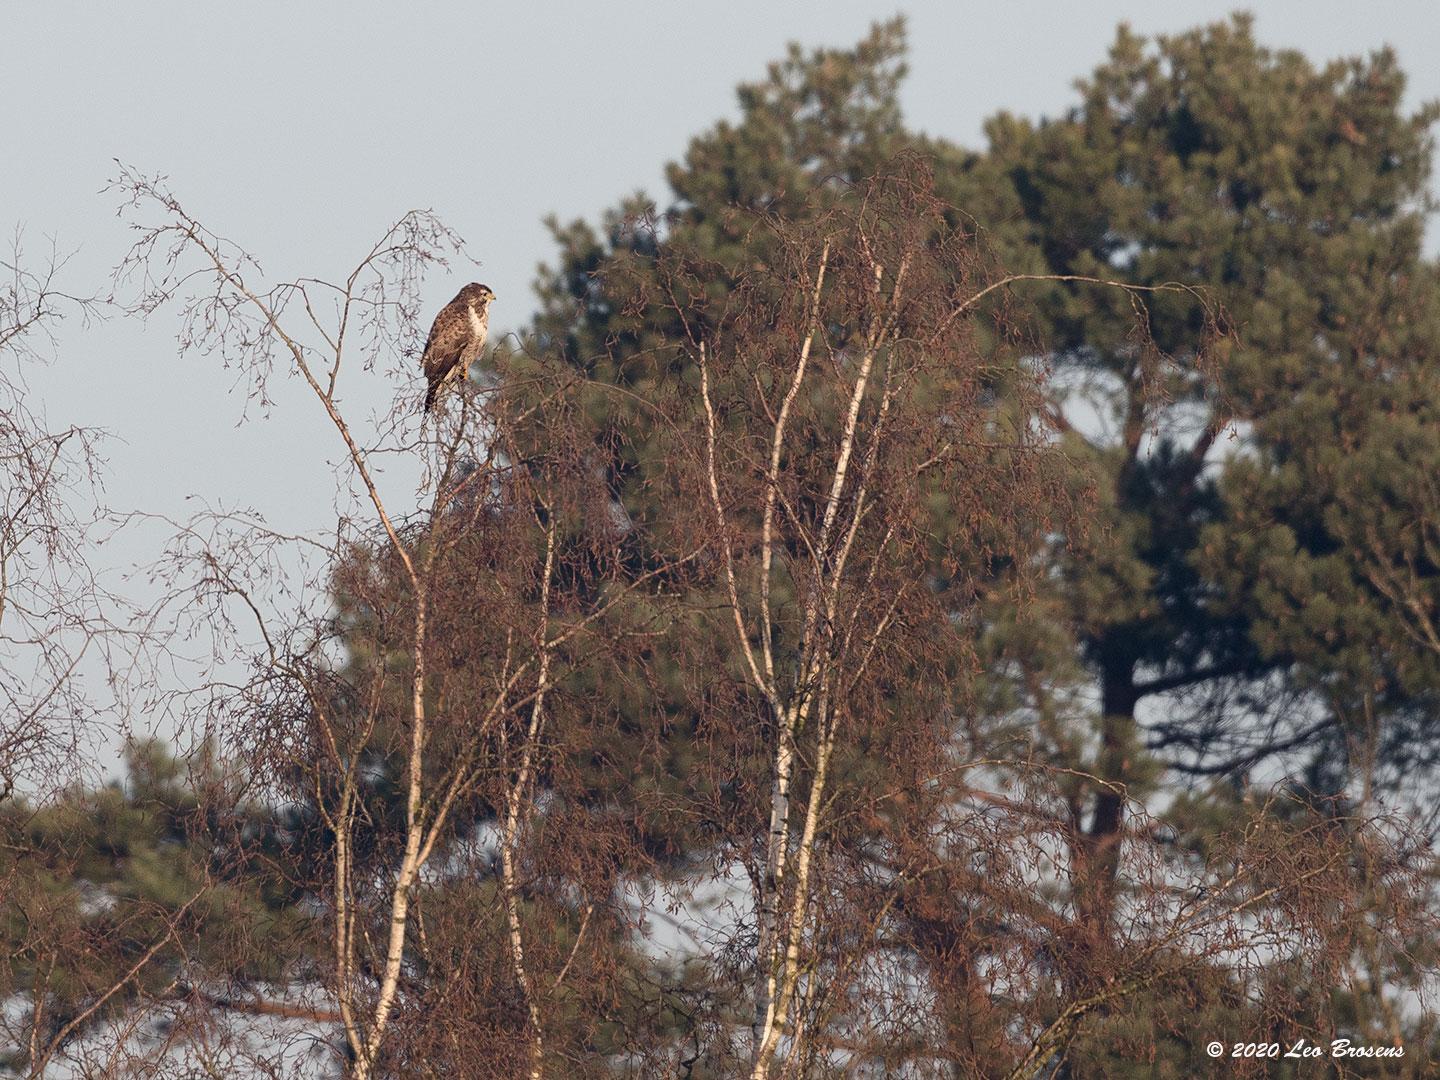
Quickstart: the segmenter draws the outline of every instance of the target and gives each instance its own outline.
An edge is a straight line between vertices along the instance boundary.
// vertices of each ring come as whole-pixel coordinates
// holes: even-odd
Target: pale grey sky
[[[778,0],[471,3],[287,2],[145,0],[128,4],[0,0],[0,228],[24,227],[31,258],[39,259],[52,236],[64,250],[79,249],[63,280],[74,292],[101,289],[129,243],[110,196],[98,194],[118,157],[143,171],[164,173],[189,209],[216,230],[246,245],[275,276],[335,276],[348,267],[392,220],[409,208],[432,207],[465,238],[482,268],[431,278],[426,291],[437,307],[472,276],[496,288],[495,326],[515,326],[531,312],[533,267],[552,253],[541,218],[589,216],[639,188],[663,200],[662,165],[682,153],[690,135],[735,112],[734,84],[757,77],[791,39],[808,45],[849,43],[898,6],[876,0]],[[314,528],[330,521],[334,435],[299,394],[285,394],[271,417],[237,428],[243,404],[231,374],[199,357],[175,358],[175,321],[162,316],[146,330],[124,320],[62,327],[56,363],[31,379],[52,425],[90,424],[110,430],[108,500],[115,506],[182,515],[189,494],[262,509],[287,528]],[[1119,21],[1127,20],[1141,33],[1176,31],[1223,17],[1239,5],[1195,0],[1093,0],[1089,2],[910,0],[911,74],[902,96],[909,121],[931,133],[979,146],[981,121],[1001,108],[1032,115],[1059,113],[1075,100],[1071,84],[1100,61]],[[1411,78],[1410,106],[1440,95],[1440,7],[1432,0],[1267,0],[1252,5],[1263,42],[1301,48],[1316,61],[1392,44]],[[379,407],[394,392],[355,371],[343,391],[353,408]],[[139,540],[102,554],[103,562],[131,563],[150,555]],[[409,477],[397,476],[391,495],[403,501]]]

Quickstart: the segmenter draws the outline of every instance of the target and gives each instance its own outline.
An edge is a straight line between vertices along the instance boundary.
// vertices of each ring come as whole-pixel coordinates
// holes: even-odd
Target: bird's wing
[[[444,378],[459,360],[470,336],[467,314],[452,303],[440,311],[433,324],[422,355],[422,366],[427,378],[432,385]]]

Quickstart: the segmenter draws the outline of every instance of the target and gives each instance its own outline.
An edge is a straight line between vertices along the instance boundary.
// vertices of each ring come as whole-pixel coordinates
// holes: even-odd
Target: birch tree
[[[1065,500],[1042,430],[1026,406],[1025,374],[989,365],[967,317],[986,286],[969,235],[948,225],[920,170],[901,165],[896,174],[861,185],[835,209],[802,224],[771,222],[781,259],[747,277],[719,310],[705,308],[697,281],[676,267],[668,289],[687,336],[683,351],[688,370],[676,407],[699,414],[689,457],[696,528],[711,535],[722,632],[734,650],[735,675],[762,706],[758,737],[770,766],[761,842],[750,866],[755,944],[751,964],[750,1074],[759,1080],[804,1054],[807,1003],[820,977],[814,943],[817,883],[838,863],[829,838],[847,797],[848,747],[885,713],[885,725],[934,724],[924,709],[944,706],[915,684],[967,642],[966,615],[998,562],[1025,563],[1027,547]],[[1007,411],[994,406],[993,391],[1006,379],[1017,393]],[[941,503],[959,525],[942,538],[932,515]],[[936,567],[949,581],[936,589]]]
[[[250,622],[254,677],[219,703],[233,727],[226,735],[277,798],[300,802],[312,812],[322,875],[310,881],[331,927],[330,971],[293,972],[296,982],[317,978],[329,987],[342,1029],[348,1073],[362,1080],[393,1070],[396,1017],[423,998],[430,949],[420,905],[428,881],[444,880],[486,820],[498,822],[499,882],[493,911],[503,919],[512,993],[523,1001],[527,1075],[540,1077],[546,1056],[546,995],[558,992],[566,975],[537,970],[523,912],[520,848],[545,763],[551,693],[566,671],[605,652],[600,630],[623,597],[646,587],[644,574],[613,595],[604,588],[618,535],[561,435],[543,452],[519,455],[512,439],[517,425],[544,423],[565,389],[559,382],[522,409],[503,388],[469,385],[441,417],[423,424],[406,390],[379,423],[348,416],[341,391],[364,372],[402,376],[413,360],[420,273],[458,251],[458,240],[432,215],[413,211],[395,223],[343,279],[266,282],[250,255],[201,224],[159,182],[127,171],[116,181],[134,214],[140,238],[120,274],[141,284],[136,309],[147,315],[178,307],[188,352],[216,352],[250,377],[252,398],[267,402],[271,380],[283,372],[303,385],[341,453],[340,516],[330,537],[305,539],[320,554],[317,580],[336,605],[332,610],[285,612],[253,572],[252,553],[287,538],[251,519],[241,534],[187,528],[174,558],[200,569],[191,602],[217,620],[240,617]],[[416,503],[383,493],[378,464],[383,454],[412,454],[421,464]],[[557,583],[561,547],[568,559],[566,581]]]

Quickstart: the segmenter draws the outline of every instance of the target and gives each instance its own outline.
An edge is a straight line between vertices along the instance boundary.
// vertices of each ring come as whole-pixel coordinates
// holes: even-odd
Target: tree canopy
[[[64,1057],[84,1068],[252,1069],[257,1075],[1137,1077],[1209,1075],[1220,1039],[1228,1071],[1288,1076],[1235,1043],[1403,1046],[1375,1075],[1424,1077],[1440,1054],[1433,1014],[1436,710],[1440,679],[1440,312],[1435,264],[1423,252],[1436,106],[1404,111],[1404,76],[1390,51],[1325,64],[1259,44],[1248,16],[1149,40],[1124,27],[1069,109],[1043,121],[997,114],[977,150],[909,130],[899,104],[907,54],[903,19],[879,24],[853,48],[790,49],[667,169],[664,201],[625,199],[596,223],[551,221],[556,253],[537,273],[538,312],[433,420],[396,415],[359,438],[336,390],[340,370],[413,334],[415,275],[449,250],[450,234],[426,214],[403,217],[342,284],[332,326],[316,314],[314,278],[258,285],[259,264],[191,217],[162,183],[126,173],[146,314],[177,306],[194,344],[271,377],[270,351],[289,357],[334,431],[363,510],[322,540],[328,609],[286,624],[261,604],[248,545],[288,540],[263,530],[193,552],[201,608],[257,621],[252,679],[220,703],[233,728],[186,770],[159,746],[136,746],[127,783],[3,803],[8,1070],[36,1076]],[[380,452],[419,454],[426,468],[419,504],[397,512],[371,480]],[[314,1034],[329,1049],[303,1059],[272,1048]],[[289,1033],[240,1034],[238,1018],[283,1020]],[[29,324],[0,305],[0,351]]]

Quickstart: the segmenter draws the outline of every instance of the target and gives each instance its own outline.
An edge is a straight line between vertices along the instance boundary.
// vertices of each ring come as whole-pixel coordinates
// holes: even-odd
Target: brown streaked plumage
[[[437,314],[426,342],[421,363],[428,382],[425,411],[432,410],[440,395],[451,383],[465,380],[471,364],[479,358],[485,342],[488,326],[488,308],[495,295],[487,285],[471,283],[463,287],[453,300]]]

